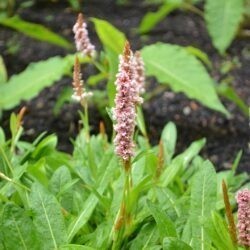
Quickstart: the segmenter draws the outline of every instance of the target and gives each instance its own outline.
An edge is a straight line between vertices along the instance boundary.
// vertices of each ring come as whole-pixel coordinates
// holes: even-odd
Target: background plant
[[[191,47],[184,48],[184,47],[167,44],[163,46],[155,44],[150,47],[150,49],[142,48],[142,52],[147,51],[145,59],[146,69],[146,74],[157,78],[158,82],[171,89],[176,92],[184,92],[188,97],[196,99],[204,105],[208,107],[221,112],[228,116],[229,114],[218,99],[218,94],[236,103],[246,116],[248,112],[247,105],[240,98],[232,87],[225,82],[222,84],[217,84],[207,72],[202,63],[209,69],[212,65],[207,55],[199,49]],[[63,59],[55,58],[48,59],[47,61],[36,63],[17,76],[11,77],[8,83],[2,80],[1,92],[9,94],[0,102],[0,110],[9,109],[19,104],[23,100],[28,100],[36,96],[45,87],[52,85],[64,75],[68,73],[73,64],[72,60],[69,55]],[[95,61],[91,61],[86,58],[80,59],[84,63],[94,64],[97,68],[98,73],[89,77],[87,83],[94,87],[101,81],[106,81],[108,98],[105,97],[105,92],[95,91],[95,93],[98,98],[94,97],[93,100],[99,108],[100,112],[104,114],[104,106],[97,99],[102,98],[104,104],[108,101],[111,108],[113,105],[114,89],[114,79],[117,69],[117,56],[122,50],[122,45],[126,39],[124,34],[104,20],[93,18],[95,29],[100,40],[103,45],[103,49]],[[38,39],[42,39],[46,38],[46,41],[69,49],[73,47],[65,39],[53,33],[40,25],[30,23],[21,19],[17,15],[11,18],[7,17],[0,19],[1,24],[18,30],[30,36]],[[168,61],[162,62],[165,66],[165,71],[160,70],[158,65],[153,65],[150,62],[150,52],[152,56],[159,47],[165,57],[173,56],[172,65]],[[63,103],[70,100],[71,91],[69,88],[64,90],[60,96],[55,108],[55,114],[59,110]],[[50,69],[52,60],[59,70],[52,76],[44,69]],[[175,1],[167,2],[162,5],[173,10],[180,5]],[[32,84],[28,78],[31,73],[37,80],[36,88],[29,88]],[[145,18],[143,23],[149,27],[154,19],[150,13],[149,18]],[[197,87],[201,88],[200,82],[202,82],[202,88],[204,88],[204,92],[197,91]],[[188,64],[195,71],[195,75],[189,70]],[[41,72],[44,70],[45,79],[41,79]],[[159,12],[154,15],[159,22]],[[186,6],[194,6],[186,2],[182,2]],[[177,70],[179,66],[182,70]],[[177,77],[180,73],[181,78]],[[158,89],[162,91],[163,87]],[[146,99],[150,98],[149,94]],[[116,45],[114,41],[118,41]],[[15,93],[11,90],[15,89]],[[205,91],[209,91],[204,95]],[[27,87],[23,88],[24,84]]]

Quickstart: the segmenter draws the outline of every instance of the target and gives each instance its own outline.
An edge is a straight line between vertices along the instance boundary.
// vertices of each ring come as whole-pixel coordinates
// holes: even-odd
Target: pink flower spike
[[[93,57],[95,53],[95,47],[90,41],[87,28],[87,25],[84,19],[82,14],[80,13],[74,26],[73,27],[73,31],[75,34],[75,42],[77,50],[78,51],[83,53],[83,55],[87,55],[88,56]]]
[[[116,136],[114,140],[116,154],[120,157],[125,161],[129,161],[129,159],[133,156],[134,152],[134,146],[133,137],[135,126],[135,120],[136,116],[135,107],[137,95],[134,77],[133,56],[132,52],[130,48],[130,43],[126,42],[124,49],[123,55],[120,56],[119,70],[117,76],[116,82],[115,83],[117,92],[115,99],[115,107],[113,111],[114,118],[116,122],[114,129],[116,133]]]
[[[238,192],[236,197],[238,205],[238,222],[237,226],[238,230],[238,240],[241,245],[248,247],[250,246],[250,190],[246,189],[243,190]]]

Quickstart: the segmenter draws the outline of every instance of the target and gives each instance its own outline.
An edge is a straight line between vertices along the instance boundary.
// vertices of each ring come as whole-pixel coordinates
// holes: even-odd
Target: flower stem
[[[89,143],[90,136],[89,127],[88,107],[88,105],[87,100],[85,100],[81,102],[81,104],[84,110],[83,121],[84,129],[86,138]]]
[[[128,160],[123,162],[125,177],[121,205],[113,227],[113,243],[112,250],[116,250],[121,248],[120,247],[124,238],[126,230],[130,224],[131,222],[130,207],[129,205],[130,201],[130,197],[132,185],[131,166],[131,161],[130,159]]]

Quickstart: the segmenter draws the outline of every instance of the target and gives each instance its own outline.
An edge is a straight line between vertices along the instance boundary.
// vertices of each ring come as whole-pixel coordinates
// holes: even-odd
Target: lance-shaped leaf
[[[158,43],[142,48],[142,55],[146,69],[146,75],[151,76],[155,76],[160,83],[169,85],[175,92],[184,92],[189,98],[193,98],[210,108],[221,112],[229,116],[228,112],[220,101],[217,95],[213,79],[209,75],[200,61],[196,57],[192,55],[184,48],[176,45]]]
[[[160,238],[162,239],[167,236],[173,237],[177,237],[177,233],[174,224],[168,216],[165,211],[162,211],[160,207],[148,201],[148,203],[147,204],[150,211],[156,222],[158,230],[159,230]]]
[[[212,39],[213,44],[218,50],[222,55],[231,43],[234,37],[235,36],[244,12],[244,0],[216,0],[218,1],[211,0],[207,0],[205,6],[205,19],[207,24],[207,28],[210,35]]]
[[[38,250],[40,249],[37,234],[34,226],[32,221],[27,212],[23,209],[14,204],[10,203],[5,205],[1,220],[1,233],[3,238],[3,242],[5,247],[4,249],[18,250],[22,249],[27,250],[31,249]]]
[[[4,84],[0,85],[0,91],[1,95],[0,104],[0,109],[10,109],[14,107],[19,104],[23,100],[28,100],[34,97],[42,90],[46,87],[52,85],[55,81],[59,80],[64,74],[68,72],[73,64],[73,56],[71,55],[64,58],[58,57],[58,56],[47,59],[49,60],[42,61],[35,63],[30,64],[24,71],[17,75],[12,76],[8,82]]]
[[[32,210],[34,214],[34,223],[40,238],[42,239],[43,249],[58,249],[62,245],[67,243],[66,229],[61,211],[61,208],[55,197],[44,189],[39,183],[33,183],[30,196],[30,203]]]
[[[0,20],[0,24],[14,29],[25,34],[26,35],[36,39],[60,46],[66,48],[71,48],[72,46],[71,45],[66,39],[59,35],[53,32],[44,26],[40,24],[33,23],[22,20],[19,16],[12,16],[14,17],[6,18],[1,18]]]
[[[114,83],[115,81],[115,77],[117,73],[119,60],[118,59],[118,55],[122,53],[126,39],[125,35],[115,27],[113,26],[108,22],[107,21],[95,18],[92,18],[93,23],[94,21],[96,31],[98,36],[102,43],[106,54],[109,65],[109,80],[107,84],[107,88],[109,100],[110,107],[114,106],[114,100],[115,94],[116,92]]]
[[[213,166],[209,161],[206,161],[202,164],[201,169],[193,179],[191,190],[191,197],[190,214],[192,237],[192,244],[193,249],[197,250],[204,249],[202,250],[210,249],[209,239],[205,232],[204,223],[206,219],[211,217],[211,212],[216,206],[217,184],[216,174],[215,170]]]

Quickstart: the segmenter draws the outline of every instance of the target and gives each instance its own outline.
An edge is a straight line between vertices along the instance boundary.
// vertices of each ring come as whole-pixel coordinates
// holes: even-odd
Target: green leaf
[[[179,239],[171,237],[167,237],[163,239],[163,250],[192,250],[192,247],[187,244]]]
[[[72,99],[73,89],[70,85],[70,87],[64,87],[62,91],[60,93],[53,108],[53,113],[55,116],[59,115],[61,109],[66,102],[70,102]]]
[[[108,22],[107,21],[95,18],[90,19],[94,22],[95,28],[98,36],[102,43],[104,47],[108,48],[115,52],[117,53],[115,54],[121,54],[123,50],[123,49],[126,39],[125,35],[113,26]]]
[[[145,138],[147,138],[147,133],[146,128],[145,121],[142,108],[143,107],[139,106],[137,108],[137,115],[136,119],[137,125],[139,129]]]
[[[210,108],[223,113],[228,116],[230,115],[218,98],[214,85],[214,81],[210,77],[202,64],[184,48],[176,45],[158,43],[153,45],[147,46],[142,49],[142,55],[146,69],[146,75],[156,77],[160,83],[167,84],[176,92],[184,92],[189,98],[193,98]]]
[[[107,47],[105,50],[106,51],[107,59],[109,63],[109,77],[107,85],[107,89],[109,101],[109,106],[112,107],[114,106],[114,103],[116,91],[115,81],[116,79],[116,75],[118,71],[118,66],[119,62],[118,55],[115,51],[113,51]]]
[[[32,153],[31,157],[34,159],[39,159],[44,156],[48,156],[51,152],[55,150],[57,143],[57,139],[56,135],[52,134],[42,139],[38,144]]]
[[[48,178],[46,174],[46,162],[44,158],[42,158],[33,163],[29,164],[27,168],[27,172],[44,186],[47,186],[48,184]]]
[[[50,30],[42,25],[29,22],[23,20],[18,16],[14,16],[10,18],[0,19],[0,24],[14,29],[25,34],[26,35],[36,39],[60,46],[66,48],[71,48],[72,46],[66,39],[55,33]]]
[[[228,48],[235,36],[241,20],[242,20],[244,9],[244,0],[221,0],[217,1],[211,0],[207,0],[205,6],[205,18],[207,26],[208,31],[212,39],[213,44],[218,51],[223,54],[227,48]]]
[[[153,223],[148,223],[143,225],[136,237],[131,243],[130,250],[136,250],[140,249],[144,250],[149,249],[150,246],[154,246],[157,244],[159,236],[158,230],[157,229]]]
[[[53,174],[51,178],[49,183],[49,187],[52,193],[56,195],[63,192],[63,190],[64,186],[71,182],[71,176],[70,172],[66,166],[61,166],[63,167],[58,168]]]
[[[167,188],[157,188],[156,190],[157,198],[159,202],[159,203],[162,207],[162,208],[166,209],[167,213],[172,215],[171,218],[174,216],[175,218],[180,217],[183,212],[184,209],[178,203],[176,196]]]
[[[164,128],[161,135],[161,139],[163,143],[164,151],[164,158],[166,163],[169,163],[173,155],[174,155],[176,143],[177,137],[177,130],[175,125],[173,122],[169,122]]]
[[[147,204],[150,211],[156,222],[159,232],[161,239],[162,239],[167,236],[173,237],[177,237],[177,232],[176,232],[174,224],[167,215],[166,212],[162,211],[162,209],[158,206],[149,201],[148,200]]]
[[[107,74],[103,72],[99,73],[95,75],[91,75],[87,80],[87,83],[88,85],[93,86],[97,85],[100,81],[105,80],[107,78]]]
[[[49,182],[49,188],[53,194],[57,197],[61,204],[67,211],[71,211],[73,202],[73,193],[71,190],[72,186],[76,183],[77,180],[72,181],[71,175],[70,172],[66,166],[61,166],[63,167],[58,168],[53,174]]]
[[[82,210],[74,221],[69,225],[68,236],[68,241],[70,242],[77,232],[87,223],[91,216],[95,208],[98,203],[98,198],[95,194],[91,193],[85,202]],[[115,172],[114,170],[117,168],[117,162],[115,157],[112,157],[109,161],[108,165],[105,165],[105,172],[100,176],[100,180],[98,180],[98,188],[96,189],[99,194],[102,195],[108,186],[110,181],[112,177]],[[107,152],[107,157],[110,157],[110,151],[108,154]],[[104,157],[103,161],[106,162],[106,157]]]
[[[42,90],[46,87],[50,86],[56,81],[60,79],[63,75],[69,71],[73,64],[73,56],[68,56],[63,58],[56,56],[44,61],[39,62],[30,64],[24,71],[17,75],[12,76],[9,81],[5,84],[0,85],[1,98],[0,101],[0,109],[10,109],[14,107],[19,104],[23,100],[28,100],[34,97]]]
[[[10,129],[12,138],[14,138],[17,132],[18,124],[17,124],[18,122],[17,121],[18,119],[16,114],[15,113],[11,113],[10,120]]]
[[[205,161],[201,167],[201,169],[196,175],[193,179],[191,190],[191,196],[190,215],[192,235],[192,247],[196,250],[205,249],[210,249],[209,239],[205,232],[204,225],[205,220],[211,216],[211,211],[215,209],[216,205],[217,185],[216,173],[214,167],[209,161]]]
[[[115,77],[117,73],[118,69],[118,54],[122,54],[124,46],[126,39],[125,35],[113,26],[108,22],[107,21],[95,18],[90,19],[94,22],[95,28],[98,36],[102,43],[104,47],[109,65],[109,79],[107,84],[107,88],[109,100],[110,107],[114,106],[114,100],[115,94],[116,92],[114,83],[115,81]]]
[[[1,233],[3,237],[3,240],[5,247],[4,249],[9,250],[26,250],[33,249],[35,250],[40,249],[38,239],[35,228],[33,224],[31,219],[25,211],[25,210],[17,206],[12,203],[9,203],[5,205],[1,220]]]
[[[211,69],[212,67],[212,63],[207,54],[201,50],[197,48],[191,46],[187,46],[186,49],[189,53],[195,56],[199,59]]]
[[[146,33],[150,31],[161,21],[169,14],[176,9],[181,6],[181,1],[177,0],[173,1],[168,1],[161,6],[156,12],[148,12],[143,18],[139,26],[139,32],[142,33]]]
[[[38,183],[33,183],[31,190],[30,199],[30,203],[32,210],[34,214],[34,223],[39,234],[39,236],[42,240],[43,244],[43,249],[58,249],[62,245],[67,243],[67,239],[66,230],[63,217],[61,213],[61,208],[54,196],[48,192]]]
[[[247,104],[241,99],[233,87],[229,86],[225,83],[221,83],[221,84],[216,85],[216,87],[218,94],[222,96],[235,103],[241,110],[244,114],[246,116],[248,116],[249,112]]]
[[[197,156],[200,151],[204,146],[206,141],[205,139],[199,139],[201,140],[194,141],[185,151],[174,158],[171,162],[169,166],[165,169],[160,178],[161,182],[161,185],[164,187],[168,186],[176,177],[181,171],[181,170],[186,168],[191,160],[196,156]]]
[[[4,61],[1,55],[0,58],[0,84],[5,83],[7,80],[7,71],[5,66]]]
[[[205,232],[209,235],[210,239],[216,247],[216,249],[219,249],[236,250],[237,248],[238,247],[234,247],[233,243],[230,237],[228,227],[226,221],[222,219],[222,218],[218,213],[214,212],[212,212],[212,216],[205,222]]]
[[[0,127],[0,146],[1,146],[5,143],[6,139],[4,129],[3,131],[2,127]]]

